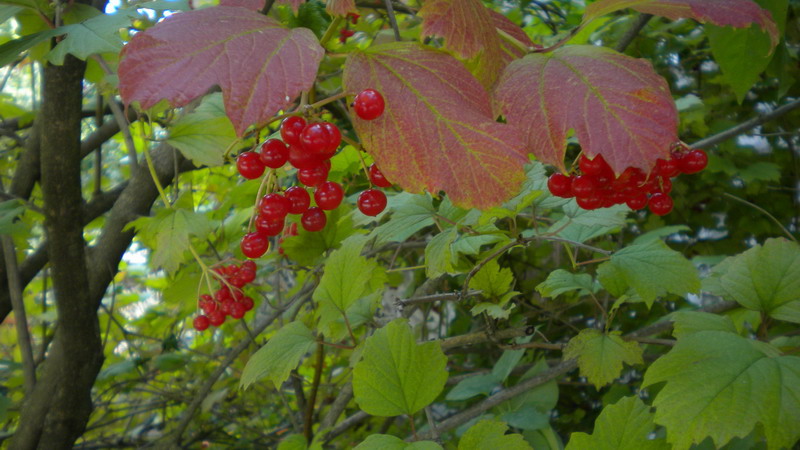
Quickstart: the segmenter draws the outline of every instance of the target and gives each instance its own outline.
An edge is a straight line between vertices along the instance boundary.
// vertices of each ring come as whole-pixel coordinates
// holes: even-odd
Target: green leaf
[[[470,427],[467,431],[461,438],[458,445],[458,450],[479,450],[492,449],[515,450],[532,450],[532,448],[524,439],[522,435],[518,434],[505,434],[508,428],[506,424],[502,422],[493,420],[483,420]]]
[[[693,264],[679,253],[671,249],[663,242],[659,240],[653,240],[642,244],[632,245],[614,253],[609,261],[602,264],[598,267],[598,280],[611,292],[616,295],[621,295],[618,287],[621,282],[632,288],[650,308],[657,296],[673,293],[679,295],[698,292],[700,287],[700,282],[698,274]]]
[[[501,382],[505,380],[516,366],[524,355],[526,349],[521,349],[517,350],[505,350],[493,367],[491,374]],[[527,342],[530,340],[530,336],[524,341],[518,341],[518,343]]]
[[[12,234],[26,227],[20,222],[16,221],[18,217],[24,213],[25,207],[18,199],[12,199],[0,203],[0,234]]]
[[[367,437],[362,443],[355,447],[355,450],[442,450],[441,446],[435,442],[431,441],[406,442],[399,438],[394,436],[382,434],[374,434]]]
[[[174,272],[184,260],[184,252],[190,248],[190,236],[206,237],[211,231],[211,223],[204,214],[184,209],[170,209],[166,208],[158,211],[155,217],[142,217],[130,223],[127,227],[134,227],[140,231],[140,237],[151,250],[150,263],[153,267],[161,267],[168,272]]]
[[[339,208],[326,212],[328,223],[323,230],[316,232],[308,232],[298,225],[298,236],[289,237],[284,240],[282,247],[287,257],[302,265],[311,266],[316,265],[324,254],[328,251],[338,247],[341,242],[355,232],[352,216],[349,212],[349,208],[343,204]]]
[[[658,240],[677,233],[691,231],[691,228],[685,225],[672,225],[655,229],[639,236],[633,241],[633,244],[644,244],[654,240]]]
[[[452,249],[451,247],[457,236],[457,227],[452,227],[436,235],[430,240],[425,249],[425,255],[426,275],[430,278],[435,278],[446,273],[457,273],[452,263]]]
[[[736,327],[731,319],[726,316],[702,312],[690,311],[679,311],[670,315],[671,319],[674,323],[673,328],[673,335],[679,339],[690,334],[702,331],[725,331],[733,333],[737,333]]]
[[[438,342],[429,342],[418,345],[406,321],[399,318],[378,330],[366,340],[362,358],[353,369],[353,386],[355,399],[361,409],[371,415],[380,416],[412,415],[432,402],[441,393],[448,376],[446,369],[447,360]]]
[[[702,331],[681,337],[671,351],[654,362],[644,376],[643,387],[666,382],[654,400],[656,409],[655,422],[666,427],[668,441],[678,450],[688,449],[693,443],[699,443],[710,436],[717,447],[723,446],[733,438],[747,436],[759,423],[762,427],[770,449],[789,448],[800,438],[800,366],[800,356],[781,356],[776,348],[768,344],[721,331]]]
[[[412,194],[404,192],[390,198],[388,203],[387,210],[391,211],[391,220],[379,226],[373,230],[370,236],[376,236],[375,247],[391,242],[403,242],[415,233],[433,224],[433,216],[435,212],[431,199],[427,194]]]
[[[615,231],[625,225],[626,217],[630,210],[627,206],[620,205],[594,210],[586,210],[579,208],[574,200],[570,200],[563,208],[565,215],[548,229],[546,233],[554,233],[559,237],[578,242],[585,242],[589,240]],[[536,234],[532,230],[528,230],[522,234],[526,237]]]
[[[571,434],[566,450],[582,450],[586,449],[599,450],[668,450],[670,446],[662,439],[649,440],[649,434],[654,430],[653,415],[648,408],[637,396],[623,398],[613,405],[606,406],[596,420],[593,435],[577,432]]]
[[[282,439],[277,448],[277,450],[308,450],[307,441],[304,435],[296,434],[292,434]]]
[[[85,60],[94,54],[109,53],[119,53],[123,46],[123,42],[120,35],[120,29],[130,27],[132,18],[139,17],[134,11],[121,11],[114,14],[103,14],[97,11],[95,16],[82,22],[65,26],[62,30],[66,35],[46,56],[49,61],[56,65],[62,65],[67,54],[71,54],[81,59]]]
[[[341,312],[345,312],[354,302],[368,293],[370,281],[375,275],[377,264],[374,260],[370,260],[360,255],[367,240],[364,235],[354,235],[345,240],[340,248],[331,253],[324,265],[324,272],[319,284],[313,295],[314,300],[321,302],[329,302]]]
[[[61,28],[42,31],[24,36],[10,41],[0,45],[0,67],[4,66],[14,61],[25,51],[49,39],[62,33]]]
[[[474,275],[470,281],[470,288],[482,291],[482,295],[487,298],[497,298],[509,291],[514,280],[513,274],[510,269],[500,267],[496,260],[492,259],[486,264]]]
[[[611,382],[619,376],[623,367],[623,362],[631,365],[643,363],[641,347],[635,342],[626,342],[616,333],[605,334],[595,329],[584,329],[576,336],[571,339],[563,352],[563,360],[577,359],[581,375],[586,376],[589,382],[599,388]]]
[[[446,396],[446,400],[451,401],[458,401],[465,400],[480,395],[487,395],[503,381],[493,374],[483,374],[469,377],[462,380],[451,389]]]
[[[474,316],[484,313],[495,319],[508,319],[511,310],[515,306],[511,304],[511,308],[505,309],[502,305],[486,302],[481,302],[471,308],[470,313]]]
[[[736,301],[744,307],[765,313],[777,319],[800,323],[800,245],[781,238],[767,240],[763,246],[758,245],[739,255],[729,258],[715,268],[706,286],[711,292]]]
[[[578,291],[578,295],[582,296],[597,292],[599,287],[590,274],[574,274],[562,269],[558,269],[551,272],[545,281],[536,286],[536,290],[544,297],[551,297],[555,298],[564,293],[572,291]]]
[[[218,166],[224,163],[223,154],[236,137],[233,126],[224,109],[222,93],[212,93],[205,97],[201,105],[194,111],[178,119],[171,128],[167,142],[180,150],[183,155],[199,166]]]
[[[311,331],[301,322],[295,321],[281,327],[274,336],[249,359],[243,371],[240,382],[240,387],[245,389],[261,378],[267,378],[274,383],[276,390],[288,379],[291,371],[297,367],[303,357],[314,348],[316,341]]]

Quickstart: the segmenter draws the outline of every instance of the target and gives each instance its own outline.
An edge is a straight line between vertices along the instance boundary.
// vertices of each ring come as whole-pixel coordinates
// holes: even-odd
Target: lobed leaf
[[[529,150],[540,160],[565,170],[563,159],[570,130],[574,130],[584,153],[592,158],[601,153],[617,174],[631,166],[640,168],[648,172],[658,158],[667,158],[673,145],[677,142],[678,114],[666,81],[656,73],[648,61],[632,58],[607,48],[587,45],[572,45],[544,54],[531,54],[510,64],[501,77],[494,93],[498,111],[505,117],[508,123],[522,129]]]
[[[434,195],[443,189],[457,206],[484,208],[499,205],[518,192],[525,175],[523,168],[528,159],[517,129],[494,121],[488,94],[480,84],[459,61],[446,53],[427,48],[418,43],[401,42],[381,45],[348,56],[343,78],[346,92],[355,93],[367,88],[374,88],[381,92],[386,102],[386,109],[382,116],[370,122],[354,117],[354,126],[364,147],[373,157],[386,177],[407,191],[416,193],[426,189]]]
[[[281,385],[288,379],[291,371],[297,367],[303,356],[314,348],[316,341],[311,331],[302,322],[296,321],[282,326],[275,335],[249,359],[242,373],[240,384],[240,388],[246,388],[261,378],[267,378],[272,381],[276,389],[280,389]]]
[[[433,441],[428,441],[406,442],[399,438],[391,435],[381,434],[374,434],[369,436],[361,443],[354,448],[354,450],[441,450],[442,448],[439,444]]]
[[[581,374],[599,389],[619,377],[625,362],[630,365],[643,363],[641,347],[635,342],[626,342],[616,333],[605,334],[595,329],[585,329],[570,340],[563,352],[563,360],[577,359]]]
[[[329,302],[339,311],[343,313],[356,301],[368,293],[369,282],[375,276],[374,272],[378,266],[374,260],[370,260],[360,255],[367,239],[362,235],[354,235],[345,240],[340,248],[331,253],[325,262],[323,275],[318,286],[313,295],[314,300],[320,302]]]
[[[596,420],[593,435],[577,432],[571,434],[566,450],[581,450],[585,449],[602,450],[666,450],[670,448],[663,439],[648,439],[655,427],[653,416],[648,407],[636,396],[622,398],[616,403],[605,407]]]
[[[502,422],[494,420],[481,420],[467,430],[461,438],[458,445],[458,450],[472,450],[493,449],[516,450],[532,450],[532,448],[524,439],[522,435],[514,433],[510,434],[505,434],[508,428],[506,424]]]
[[[311,31],[303,28],[287,29],[273,19],[244,8],[221,6],[173,14],[148,30],[136,34],[122,51],[119,69],[120,93],[125,103],[138,101],[145,110],[165,99],[173,106],[179,107],[204,94],[215,85],[221,86],[224,98],[225,109],[239,137],[250,125],[267,121],[278,111],[288,106],[300,92],[312,86],[324,51]]]

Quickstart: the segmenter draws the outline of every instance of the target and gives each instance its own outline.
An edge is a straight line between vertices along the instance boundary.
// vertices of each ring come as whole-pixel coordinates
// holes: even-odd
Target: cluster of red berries
[[[291,116],[283,120],[280,129],[281,139],[268,139],[261,147],[260,152],[248,151],[241,153],[237,159],[237,167],[240,174],[247,179],[255,179],[263,176],[267,168],[276,169],[283,167],[287,162],[297,170],[297,178],[300,184],[289,187],[282,193],[273,192],[265,195],[258,202],[258,213],[254,220],[255,230],[243,236],[240,244],[243,254],[249,258],[259,258],[269,250],[269,237],[276,236],[285,229],[285,220],[288,214],[301,215],[300,223],[307,232],[321,231],[327,224],[326,211],[334,210],[340,205],[344,197],[344,190],[339,183],[327,180],[331,166],[330,159],[336,152],[341,142],[341,134],[336,125],[325,121],[308,123],[302,116]],[[382,95],[371,88],[359,93],[354,99],[353,107],[357,115],[364,120],[373,120],[383,113],[385,105]],[[358,207],[364,214],[375,216],[386,207],[386,197],[383,192],[369,188],[358,197]],[[369,172],[374,185],[381,187],[392,186],[374,165]],[[312,203],[308,188],[313,188],[314,207]]]
[[[698,149],[690,150],[682,148],[673,152],[670,159],[658,159],[655,168],[647,175],[640,168],[629,167],[616,177],[613,171],[600,154],[592,160],[581,154],[578,160],[580,174],[568,175],[557,173],[550,176],[547,184],[551,193],[556,196],[566,198],[574,197],[581,208],[591,210],[608,207],[619,204],[625,204],[633,210],[638,210],[648,207],[653,214],[664,215],[672,211],[673,201],[669,194],[672,188],[671,179],[680,174],[693,174],[701,171],[707,166],[708,158],[705,152]]]
[[[209,326],[220,327],[225,321],[227,316],[237,319],[243,318],[246,313],[254,308],[254,302],[251,297],[245,296],[241,288],[254,281],[256,277],[256,263],[252,261],[245,261],[241,265],[233,264],[214,269],[225,281],[213,295],[205,294],[201,295],[199,301],[199,307],[204,312],[193,319],[193,328],[198,331],[205,331]]]

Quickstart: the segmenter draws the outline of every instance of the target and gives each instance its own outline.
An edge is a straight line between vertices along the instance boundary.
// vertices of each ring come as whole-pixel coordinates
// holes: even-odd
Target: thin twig
[[[33,392],[36,383],[35,368],[32,346],[22,294],[22,287],[17,262],[15,246],[11,237],[7,234],[2,236],[2,244],[8,282],[9,295],[15,317],[16,330],[22,358],[25,390],[27,395]]]
[[[797,239],[785,228],[781,222],[770,213],[763,208],[753,203],[734,195],[727,193],[723,193],[724,196],[742,203],[747,205],[755,209],[763,214],[773,221],[783,232],[791,241],[797,242]]]
[[[324,361],[324,345],[320,342],[318,342],[314,376],[308,401],[306,407],[304,434],[308,443],[312,443],[313,434],[312,429],[314,412],[317,394],[321,378]]]
[[[399,28],[396,19],[393,7],[391,0],[384,0],[384,2],[389,20],[393,30],[395,39],[397,41],[401,41],[401,38]]]
[[[439,301],[459,301],[465,298],[476,296],[483,292],[479,290],[473,290],[464,295],[460,292],[443,293],[409,298],[407,299],[399,299],[395,301],[395,305],[399,307],[404,307],[409,305],[418,304],[431,303]]]
[[[800,98],[794,101],[777,108],[771,112],[759,115],[729,129],[701,140],[691,144],[690,147],[695,148],[707,148],[713,146],[743,133],[762,124],[780,117],[800,107]]]

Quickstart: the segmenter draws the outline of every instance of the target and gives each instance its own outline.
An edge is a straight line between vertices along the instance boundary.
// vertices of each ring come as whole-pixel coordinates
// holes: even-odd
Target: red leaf
[[[541,48],[541,46],[532,42],[524,30],[515,24],[505,16],[495,11],[490,10],[490,15],[496,29],[501,31],[509,36],[524,46],[530,48]],[[509,63],[526,55],[528,51],[522,48],[516,43],[501,34],[501,47],[503,51],[503,68]]]
[[[583,150],[590,158],[600,153],[618,174],[629,166],[639,167],[648,172],[658,158],[666,158],[671,148],[678,140],[677,133],[678,115],[666,81],[655,73],[650,63],[644,60],[632,58],[603,47],[573,45],[563,47],[549,54],[532,54],[510,64],[499,81],[495,94],[498,107],[509,123],[523,130],[530,150],[542,161],[564,169],[563,159],[569,130],[574,129]]]
[[[215,84],[222,88],[226,112],[240,137],[251,124],[263,123],[287,106],[303,91],[312,87],[324,51],[311,31],[303,28],[287,29],[273,19],[240,7],[214,7],[174,14],[146,31],[136,34],[123,50],[119,70],[121,97],[127,103],[138,101],[146,110],[165,98],[172,106],[179,107],[204,94]]]
[[[777,27],[770,12],[750,0],[600,0],[587,6],[583,20],[584,24],[600,16],[625,8],[631,8],[644,13],[663,16],[673,20],[680,18],[691,18],[703,23],[740,28],[745,28],[756,22],[771,37],[773,47],[778,44],[780,37]]]
[[[335,16],[345,16],[349,13],[353,13],[357,14],[358,10],[355,4],[355,0],[327,0],[326,10],[330,15]]]
[[[494,122],[488,93],[458,60],[443,52],[430,49],[420,44],[404,42],[381,45],[349,55],[343,77],[345,92],[354,93],[372,87],[384,95],[386,108],[382,116],[372,121],[362,120],[353,115],[354,126],[364,147],[374,158],[386,177],[410,192],[419,192],[425,189],[433,193],[444,190],[455,204],[465,207],[485,208],[497,205],[517,193],[524,178],[523,166],[528,160],[519,132],[514,127]]]

